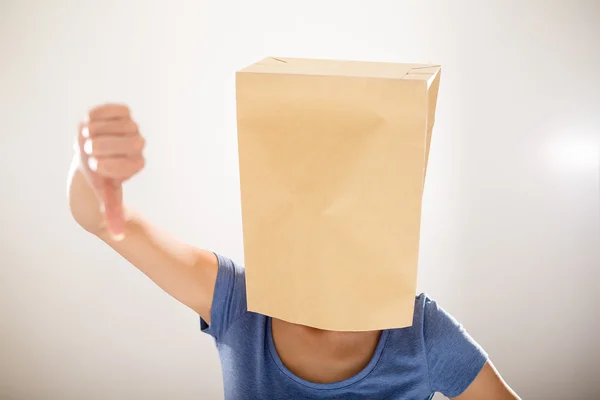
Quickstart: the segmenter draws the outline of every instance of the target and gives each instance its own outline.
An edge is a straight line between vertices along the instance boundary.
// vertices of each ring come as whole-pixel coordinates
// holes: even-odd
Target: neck
[[[289,333],[295,335],[299,340],[312,343],[318,343],[329,344],[333,347],[340,348],[350,348],[354,349],[355,346],[364,344],[366,338],[370,338],[379,337],[381,331],[351,332],[353,331],[332,331],[319,329],[306,326],[289,323],[282,321],[278,321],[278,324],[285,326]]]
[[[360,372],[370,361],[374,353],[382,331],[350,332],[328,331],[290,323],[272,318],[272,334],[276,349],[283,363],[293,372],[300,377],[313,382],[322,383],[332,382],[346,379]]]

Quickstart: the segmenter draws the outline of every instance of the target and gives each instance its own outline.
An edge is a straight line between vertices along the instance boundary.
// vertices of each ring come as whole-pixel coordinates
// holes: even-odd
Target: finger
[[[86,136],[85,137],[83,131],[89,132],[88,128],[87,127],[87,123],[85,122],[81,122],[78,127],[78,131],[75,149],[75,151],[80,151],[83,147],[83,145],[86,139]],[[89,137],[89,133],[85,134]]]
[[[81,123],[79,129],[79,134],[77,138],[77,141],[75,150],[78,154],[81,160],[81,164],[84,169],[88,172],[87,175],[91,180],[92,186],[96,191],[97,195],[101,189],[98,180],[99,179],[98,175],[92,172],[89,166],[89,156],[83,150],[85,144],[86,138],[82,136],[82,131],[86,129],[87,125],[85,123]]]
[[[128,179],[141,170],[144,166],[144,159],[140,156],[138,157],[109,157],[105,158],[89,157],[87,161],[89,169],[92,171],[103,177],[123,181]]]
[[[114,136],[116,135],[123,136],[136,134],[138,131],[138,125],[132,120],[128,118],[123,119],[118,119],[95,121],[91,121],[84,125],[81,133],[84,138],[110,135]]]
[[[104,120],[117,119],[124,119],[130,117],[130,112],[129,108],[125,105],[121,104],[113,104],[109,103],[95,107],[89,111],[88,116],[90,121]]]
[[[85,144],[87,140],[84,134],[87,128],[87,123],[81,123],[80,126],[80,131],[77,140],[77,146],[76,151],[78,152],[82,162],[82,166],[89,171],[91,170],[90,165],[89,156],[84,150]]]
[[[104,178],[99,175],[91,170],[89,166],[89,157],[83,150],[84,144],[86,139],[81,135],[82,130],[87,126],[86,123],[81,123],[79,126],[79,133],[74,147],[76,152],[80,158],[81,166],[85,172],[85,176],[90,184],[96,196],[100,201],[101,211],[103,212],[102,194],[103,188],[103,182]]]
[[[145,145],[145,140],[139,135],[122,137],[116,136],[110,136],[91,138],[87,139],[83,144],[83,151],[87,156],[102,157],[131,156],[140,156]]]
[[[124,229],[125,225],[123,208],[122,203],[122,186],[119,181],[104,179],[102,194],[102,200],[104,204],[105,219],[107,224],[108,229],[113,239],[118,240],[122,240],[124,237]]]

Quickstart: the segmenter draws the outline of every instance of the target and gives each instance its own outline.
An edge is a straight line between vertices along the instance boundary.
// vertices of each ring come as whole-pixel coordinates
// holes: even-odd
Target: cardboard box
[[[237,120],[248,310],[290,322],[327,330],[361,331],[411,326],[416,289],[422,198],[441,70],[440,65],[379,63],[285,58],[267,58],[238,72],[236,76]]]

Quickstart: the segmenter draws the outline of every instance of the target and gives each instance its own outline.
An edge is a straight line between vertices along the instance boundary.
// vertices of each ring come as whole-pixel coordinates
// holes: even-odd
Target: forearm
[[[78,160],[76,156],[72,163],[69,179],[69,203],[71,212],[76,222],[86,230],[104,241],[169,294],[198,313],[208,321],[217,271],[217,260],[214,254],[177,241],[165,232],[154,226],[133,210],[125,207],[125,236],[120,242],[111,237],[101,211],[101,205],[92,187],[78,166]]]
[[[117,241],[112,238],[107,229],[100,230],[96,235],[99,237],[164,290],[179,301],[191,308],[208,321],[210,316],[210,308],[217,272],[217,259],[213,253],[179,242],[173,238],[167,233],[152,225],[145,219],[135,212],[127,210],[126,214],[125,235],[123,240]]]

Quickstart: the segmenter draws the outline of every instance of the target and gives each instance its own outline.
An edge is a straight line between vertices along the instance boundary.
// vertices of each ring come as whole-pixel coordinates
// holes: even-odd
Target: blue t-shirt
[[[278,356],[271,333],[271,317],[247,311],[245,277],[244,269],[223,256],[218,256],[219,266],[212,306],[210,327],[201,318],[201,329],[215,339],[222,366],[225,396],[226,400],[305,399],[333,399],[356,400],[360,399],[419,400],[431,399],[436,391],[448,397],[457,397],[469,386],[487,361],[486,354],[456,321],[433,301],[423,294],[416,297],[413,325],[407,328],[383,330],[372,359],[362,371],[347,380],[327,384],[313,383],[300,378],[287,369]]]

